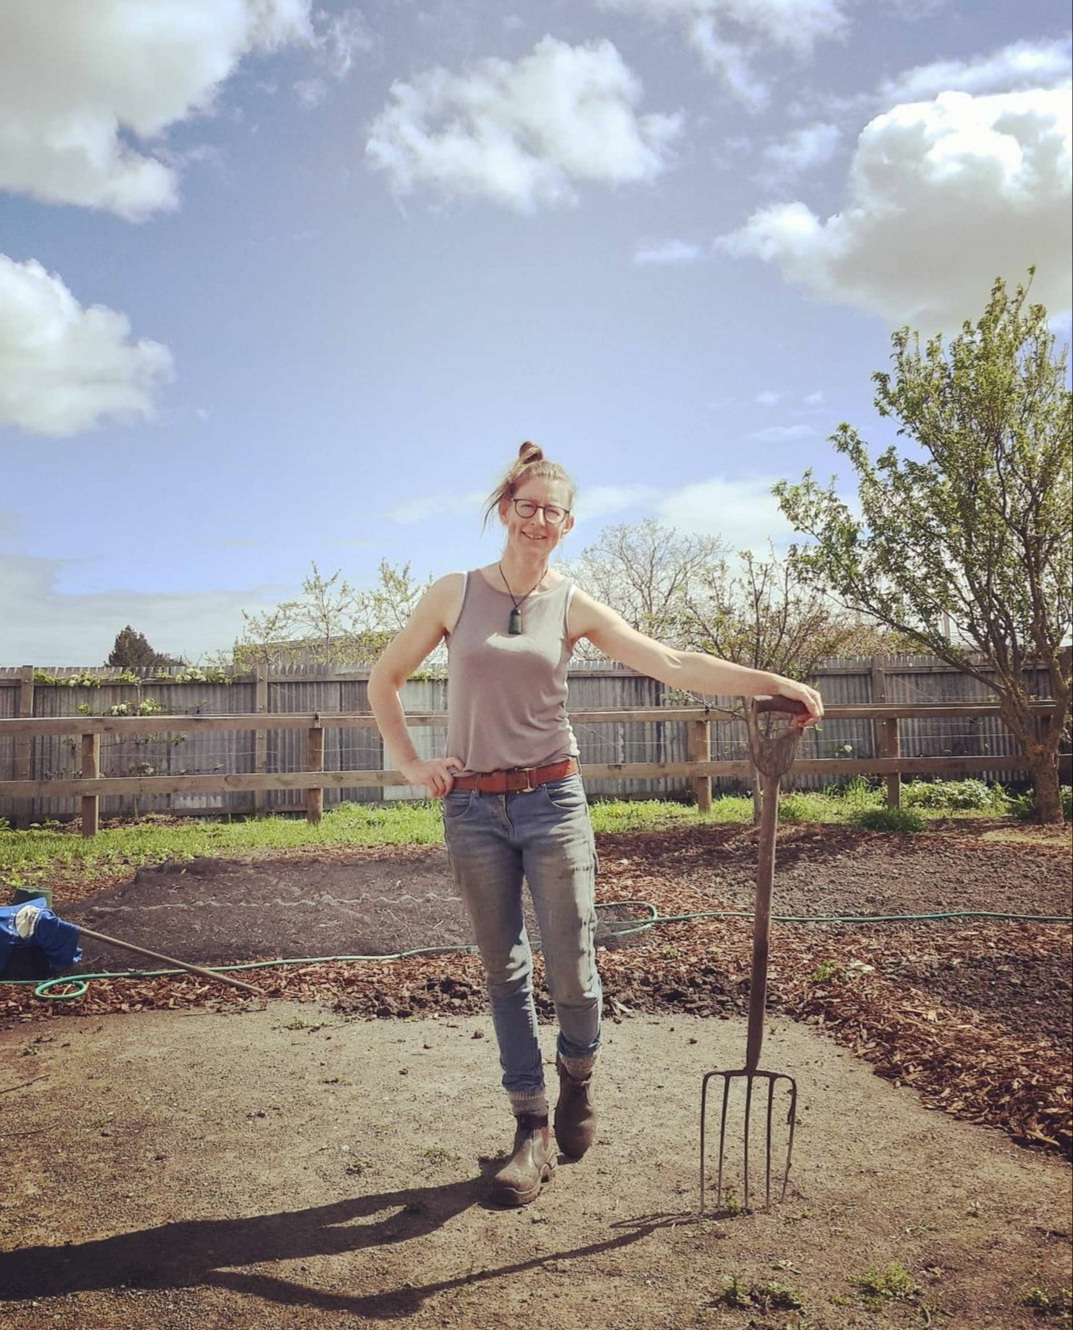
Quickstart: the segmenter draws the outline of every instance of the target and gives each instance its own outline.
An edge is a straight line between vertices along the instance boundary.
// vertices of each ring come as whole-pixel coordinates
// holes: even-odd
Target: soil
[[[190,1330],[211,1327],[504,1326],[540,1323],[547,1330],[654,1330],[675,1327],[1006,1330],[1068,1323],[1071,1212],[1069,1163],[1070,925],[994,915],[1070,916],[1070,850],[1059,845],[991,842],[953,823],[928,836],[902,837],[799,825],[781,832],[775,907],[778,916],[975,914],[963,918],[775,924],[764,1065],[796,1077],[800,1095],[790,1185],[782,1204],[742,1211],[740,1099],[732,1097],[725,1193],[717,1195],[709,1141],[706,1216],[698,1217],[700,1079],[744,1058],[750,920],[756,834],[740,827],[600,836],[601,964],[605,987],[606,1044],[598,1075],[598,1143],[580,1163],[563,1160],[535,1205],[511,1212],[488,1207],[484,1187],[510,1136],[476,958],[456,950],[390,960],[305,962],[307,957],[375,956],[466,945],[467,928],[439,847],[318,852],[246,861],[205,860],[144,870],[117,884],[58,884],[54,906],[64,918],[183,959],[222,964],[284,957],[295,963],[243,971],[267,996],[262,1003],[189,975],[96,980],[74,1001],[42,1002],[28,985],[0,985],[0,1103],[7,1156],[0,1196],[0,1311],[11,1330]],[[85,940],[84,971],[143,964],[134,956]],[[870,1301],[861,1283],[870,1269],[893,1277]],[[774,1128],[777,1166],[787,1148],[781,1098]],[[652,916],[707,915],[640,927]]]

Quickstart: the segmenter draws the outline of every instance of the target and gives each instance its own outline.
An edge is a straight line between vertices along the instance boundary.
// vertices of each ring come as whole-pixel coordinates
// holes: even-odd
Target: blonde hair
[[[517,457],[504,474],[500,482],[489,496],[484,509],[482,529],[487,526],[489,520],[498,509],[503,500],[512,498],[520,486],[532,477],[563,482],[569,487],[571,505],[575,492],[575,484],[563,466],[547,459],[542,448],[532,441],[525,441],[520,446]]]

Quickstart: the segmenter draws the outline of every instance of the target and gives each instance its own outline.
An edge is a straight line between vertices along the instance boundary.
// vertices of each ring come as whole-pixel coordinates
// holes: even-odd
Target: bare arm
[[[456,757],[423,761],[418,755],[409,733],[399,691],[403,683],[419,666],[453,626],[460,610],[463,582],[462,574],[449,574],[435,582],[422,598],[409,622],[390,642],[374,666],[368,682],[369,704],[385,744],[410,784],[425,785],[432,797],[442,797],[452,788],[454,771],[462,770],[463,763]]]
[[[606,655],[648,676],[684,690],[708,694],[726,694],[751,697],[781,695],[801,701],[809,710],[798,722],[803,726],[818,721],[823,715],[822,700],[818,691],[806,685],[774,673],[745,667],[705,653],[681,651],[663,644],[631,628],[619,614],[577,589],[571,603],[569,628],[573,640],[584,636]]]

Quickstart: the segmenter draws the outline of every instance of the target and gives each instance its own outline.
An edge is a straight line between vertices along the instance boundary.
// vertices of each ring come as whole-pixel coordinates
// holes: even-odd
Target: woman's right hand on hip
[[[460,759],[450,756],[443,759],[424,760],[420,759],[404,764],[399,768],[409,784],[416,785],[424,785],[430,797],[441,798],[447,795],[453,786],[455,774],[463,770],[465,766]]]

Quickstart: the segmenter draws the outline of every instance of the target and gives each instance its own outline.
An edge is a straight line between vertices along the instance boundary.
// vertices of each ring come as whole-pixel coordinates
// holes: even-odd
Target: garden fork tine
[[[705,1196],[707,1095],[711,1078],[723,1078],[717,1174],[717,1195],[722,1200],[729,1102],[732,1082],[742,1078],[745,1082],[743,1185],[744,1208],[748,1208],[750,1196],[750,1130],[754,1081],[762,1079],[768,1082],[764,1166],[766,1207],[771,1205],[774,1100],[778,1083],[787,1082],[789,1096],[787,1152],[779,1200],[784,1199],[790,1171],[796,1120],[797,1085],[789,1074],[759,1068],[766,1008],[767,968],[780,780],[793,763],[801,732],[796,717],[807,713],[803,705],[782,696],[749,703],[746,715],[751,757],[761,777],[762,797],[746,1059],[744,1067],[732,1070],[711,1070],[702,1079],[700,1147],[700,1214],[704,1214]]]

